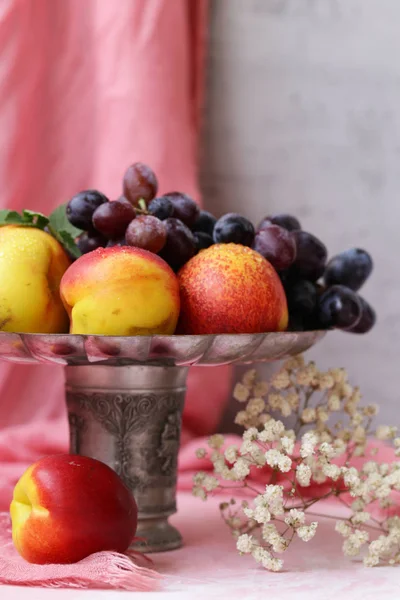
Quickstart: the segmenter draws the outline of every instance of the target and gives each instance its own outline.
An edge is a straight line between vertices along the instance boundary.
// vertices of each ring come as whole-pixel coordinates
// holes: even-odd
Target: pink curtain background
[[[203,69],[206,39],[207,0],[8,0],[1,0],[0,7],[0,207],[36,209],[47,213],[81,189],[98,188],[112,199],[120,195],[122,174],[129,163],[139,160],[150,164],[158,175],[161,193],[177,189],[184,191],[201,201],[197,182],[198,142],[203,94]],[[0,510],[7,509],[13,486],[25,467],[42,455],[66,450],[68,445],[67,421],[63,395],[63,371],[55,366],[21,366],[0,362]],[[217,424],[229,393],[229,370],[224,367],[216,369],[192,369],[189,378],[189,391],[185,411],[183,441],[211,432]]]

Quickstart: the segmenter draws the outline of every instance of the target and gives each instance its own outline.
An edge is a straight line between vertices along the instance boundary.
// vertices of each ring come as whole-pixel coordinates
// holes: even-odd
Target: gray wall
[[[361,246],[371,251],[375,261],[375,272],[363,292],[378,310],[379,323],[371,334],[361,337],[340,333],[329,334],[324,342],[309,354],[323,366],[345,366],[350,371],[353,381],[360,384],[366,398],[382,405],[381,420],[400,425],[399,385],[400,357],[400,0],[214,0],[212,7],[207,106],[203,150],[202,183],[206,205],[218,214],[232,210],[244,213],[256,222],[267,213],[292,212],[300,217],[304,228],[323,238],[331,254],[353,246]]]

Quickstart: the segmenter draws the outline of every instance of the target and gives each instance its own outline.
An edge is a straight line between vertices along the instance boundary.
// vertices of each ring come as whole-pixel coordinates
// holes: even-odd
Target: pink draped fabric
[[[201,201],[197,183],[198,139],[201,117],[207,0],[29,0],[3,0],[0,4],[0,178],[2,185],[0,207],[31,208],[47,213],[81,189],[96,187],[113,199],[120,195],[122,173],[130,163],[138,160],[149,163],[158,175],[161,193],[179,188]],[[62,369],[54,366],[20,366],[2,362],[0,368],[0,510],[7,510],[13,486],[25,467],[42,455],[66,450],[68,441]],[[209,432],[217,425],[229,391],[229,369],[224,368],[193,370],[189,377],[189,388],[184,421],[184,440]]]

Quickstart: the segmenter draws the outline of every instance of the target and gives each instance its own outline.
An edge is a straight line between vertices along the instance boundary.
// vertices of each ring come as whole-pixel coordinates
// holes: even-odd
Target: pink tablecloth
[[[179,497],[179,512],[170,520],[180,529],[186,545],[177,551],[152,556],[157,568],[167,576],[165,590],[161,592],[135,593],[134,598],[155,598],[159,600],[202,599],[254,600],[258,599],[295,600],[396,600],[399,596],[400,567],[365,568],[359,561],[352,561],[341,554],[341,537],[333,531],[334,521],[328,518],[321,519],[316,538],[307,544],[299,541],[290,548],[285,559],[286,572],[270,573],[258,567],[250,558],[237,555],[234,542],[219,515],[218,506],[221,498],[209,499],[205,503],[186,492],[180,492]],[[0,592],[1,600],[93,600],[114,600],[122,598],[126,592],[89,590],[57,590],[38,588],[14,588],[3,586]],[[324,505],[324,513],[340,515],[341,507]]]

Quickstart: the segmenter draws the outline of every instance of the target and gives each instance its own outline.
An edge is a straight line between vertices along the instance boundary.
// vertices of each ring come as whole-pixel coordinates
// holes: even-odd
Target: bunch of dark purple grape
[[[216,218],[206,211],[201,211],[194,200],[184,193],[173,192],[157,197],[158,183],[154,172],[147,166],[141,163],[135,163],[128,168],[123,178],[123,195],[118,200],[110,201],[101,193],[95,190],[87,190],[79,193],[69,201],[66,211],[69,222],[84,231],[77,241],[78,247],[83,254],[100,247],[120,246],[124,245],[138,247],[158,254],[176,271],[200,250],[214,244],[212,234]]]
[[[73,197],[67,205],[67,216],[71,224],[84,231],[77,240],[78,247],[83,254],[100,247],[133,246],[159,254],[176,272],[198,252],[216,243],[236,243],[251,247],[268,260],[279,274],[287,296],[289,311],[289,329],[293,331],[336,328],[356,333],[365,333],[371,329],[376,319],[374,310],[357,292],[369,277],[373,266],[371,258],[365,250],[351,249],[327,261],[327,249],[319,239],[303,230],[295,217],[283,214],[264,218],[256,230],[250,221],[239,214],[229,213],[217,220],[211,213],[201,210],[192,198],[182,192],[172,192],[157,197],[158,184],[155,174],[146,164],[135,163],[126,170],[123,180],[123,196],[112,202],[97,190],[86,190]]]

